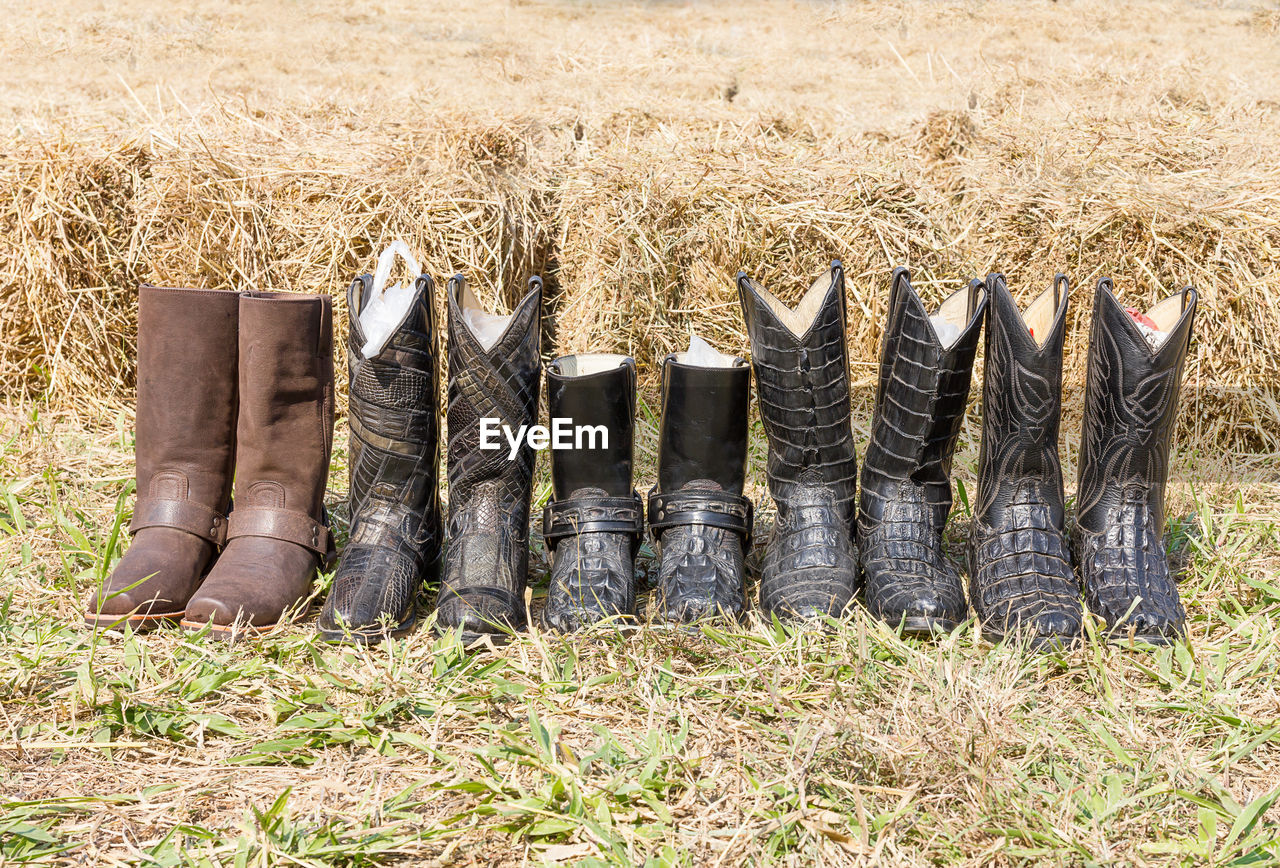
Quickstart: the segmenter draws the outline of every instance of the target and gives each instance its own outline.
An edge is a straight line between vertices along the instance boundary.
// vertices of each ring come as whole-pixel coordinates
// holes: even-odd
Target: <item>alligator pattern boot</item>
[[[739,619],[745,610],[744,559],[752,535],[752,502],[743,495],[747,449],[750,368],[744,358],[717,353],[714,363],[695,363],[688,352],[667,355],[662,363],[662,404],[658,448],[658,480],[648,499],[649,526],[659,558],[655,620],[685,624],[712,618]]]
[[[418,593],[426,581],[438,577],[444,532],[438,485],[439,449],[439,401],[437,363],[437,338],[432,311],[434,284],[427,274],[416,279],[410,304],[386,344],[370,359],[361,354],[367,340],[359,319],[373,291],[373,278],[366,274],[353,282],[348,291],[349,329],[348,362],[350,387],[349,412],[350,534],[317,626],[323,639],[371,643],[408,632],[414,625]]]
[[[1076,525],[1072,541],[1088,608],[1105,622],[1109,632],[1119,637],[1127,635],[1155,644],[1164,644],[1184,634],[1185,614],[1169,565],[1164,540],[1164,496],[1184,363],[1189,345],[1198,294],[1191,286],[1155,305],[1144,317],[1151,328],[1144,329],[1115,297],[1111,280],[1105,277],[1097,283],[1089,350],[1085,408],[1079,457]]]
[[[955,628],[967,615],[967,604],[959,573],[942,552],[942,535],[952,504],[950,477],[951,460],[963,420],[975,354],[986,308],[984,283],[975,280],[946,299],[932,317],[912,287],[907,269],[897,268],[893,273],[871,439],[864,457],[858,531],[867,605],[872,614],[904,632],[923,635]]]
[[[767,477],[778,514],[762,560],[759,602],[766,616],[808,619],[839,617],[849,608],[856,590],[855,505],[857,465],[852,430],[843,269],[838,261],[832,267],[815,282],[795,309],[788,308],[757,282],[740,272],[737,283],[752,353],[760,413],[768,443]]]
[[[85,622],[98,628],[129,624],[138,630],[181,619],[190,599],[225,540],[235,446],[239,295],[233,292],[143,285],[139,288],[136,441],[136,503],[129,529],[134,538],[128,550],[87,606]]]
[[[978,490],[971,529],[970,552],[971,600],[984,632],[1000,638],[1013,635],[1034,646],[1062,644],[1079,636],[1083,624],[1080,592],[1068,555],[1062,475],[1058,449],[1062,368],[1069,286],[1066,276],[1056,275],[1052,287],[1033,301],[1024,315],[1017,306],[1002,274],[991,274],[985,283],[988,297]]]
[[[270,630],[308,598],[318,566],[332,557],[332,544],[323,503],[330,461],[334,412],[333,342],[331,300],[326,296],[254,291],[241,294],[239,313],[239,406],[234,510],[228,521],[227,546],[188,605],[183,625],[189,629],[209,628],[215,636],[252,635]]]
[[[437,631],[458,630],[467,645],[486,637],[497,643],[526,624],[525,592],[528,569],[528,530],[535,451],[523,441],[513,457],[501,432],[504,425],[513,435],[536,421],[540,386],[541,278],[531,277],[528,291],[509,317],[497,317],[484,311],[460,274],[450,280],[448,288],[449,371],[448,404],[448,543],[438,604]],[[487,435],[482,442],[482,423]]]
[[[633,358],[609,354],[581,354],[560,357],[547,368],[548,413],[552,420],[572,420],[574,448],[566,449],[552,443],[551,466],[554,498],[544,510],[544,538],[552,557],[549,591],[542,619],[544,627],[568,633],[608,619],[632,618],[636,608],[635,557],[644,527],[642,502],[632,486],[636,370]]]

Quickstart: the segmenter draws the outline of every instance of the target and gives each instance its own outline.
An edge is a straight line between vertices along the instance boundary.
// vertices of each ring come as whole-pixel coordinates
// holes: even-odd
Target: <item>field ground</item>
[[[265,865],[418,863],[1280,865],[1280,389],[1280,9],[1273,3],[581,3],[552,0],[477,2],[21,2],[0,24],[0,399],[0,863]],[[890,267],[906,263],[931,300],[995,267],[1026,300],[1059,269],[1074,277],[1062,447],[1072,489],[1090,281],[1112,273],[1124,298],[1142,306],[1191,281],[1204,302],[1188,369],[1169,504],[1170,550],[1182,569],[1191,640],[1157,651],[1089,641],[1067,653],[1029,654],[983,641],[973,624],[940,641],[903,640],[859,611],[830,631],[790,633],[760,620],[688,634],[649,628],[568,640],[534,631],[499,652],[467,654],[427,629],[367,651],[320,644],[306,622],[257,643],[228,645],[197,634],[91,635],[80,626],[80,605],[122,550],[131,498],[134,301],[137,281],[339,291],[391,238],[405,237],[437,277],[465,269],[503,304],[531,268],[549,277],[548,352],[596,348],[634,353],[644,378],[639,487],[651,483],[655,361],[697,330],[723,349],[746,350],[730,278],[743,266],[792,300],[833,255],[848,266],[857,443],[868,439],[871,374]],[[974,488],[976,405],[956,463],[957,487]],[[346,484],[341,420],[330,498],[338,506]],[[762,496],[764,446],[756,422],[750,489]],[[961,555],[967,514],[960,496],[951,541]],[[535,551],[534,607],[545,587],[545,560]]]

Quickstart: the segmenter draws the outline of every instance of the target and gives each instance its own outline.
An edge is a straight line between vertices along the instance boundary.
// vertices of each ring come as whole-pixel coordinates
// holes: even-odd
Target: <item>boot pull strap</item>
[[[1182,296],[1180,313],[1184,313],[1188,307],[1193,306],[1198,302],[1198,291],[1194,286],[1188,285],[1182,289]]]
[[[554,549],[561,538],[589,532],[607,532],[628,534],[638,540],[643,533],[644,525],[643,502],[638,493],[634,492],[629,497],[589,496],[572,498],[550,503],[544,508],[543,527],[544,538],[549,549]]]
[[[651,492],[648,501],[649,527],[655,537],[660,537],[662,531],[670,527],[700,525],[719,528],[739,534],[743,539],[745,545],[749,548],[753,525],[753,504],[748,498],[730,492],[701,489],[665,493]]]
[[[131,535],[147,527],[170,527],[190,533],[220,547],[225,544],[228,532],[228,517],[196,501],[149,498],[142,498],[137,503],[128,529]]]
[[[966,311],[965,318],[966,324],[972,322],[975,313],[978,307],[978,300],[981,293],[985,292],[986,288],[986,282],[978,278],[974,278],[969,281],[967,289],[968,289],[966,301]]]
[[[323,521],[318,521],[307,514],[299,511],[270,507],[238,507],[232,512],[228,522],[227,540],[247,536],[254,536],[287,541],[311,550],[323,559],[328,556],[330,549],[330,530]]]
[[[1069,295],[1070,289],[1070,285],[1068,277],[1062,273],[1056,273],[1053,280],[1054,300],[1055,311],[1060,307],[1063,296]]]

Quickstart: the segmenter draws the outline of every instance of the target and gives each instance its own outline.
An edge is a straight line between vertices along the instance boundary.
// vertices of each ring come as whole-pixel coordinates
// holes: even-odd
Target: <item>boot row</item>
[[[743,273],[737,279],[752,363],[701,346],[663,359],[657,481],[647,500],[648,526],[659,554],[655,615],[676,622],[740,614],[745,608],[743,561],[751,542],[752,504],[743,494],[751,369],[768,446],[767,482],[778,513],[761,564],[760,603],[765,614],[788,618],[840,617],[861,591],[872,614],[910,633],[951,630],[969,615],[961,574],[942,550],[951,503],[950,468],[967,401],[978,339],[987,320],[982,451],[969,550],[970,598],[986,632],[1054,642],[1080,634],[1083,618],[1077,562],[1087,604],[1111,628],[1161,642],[1181,633],[1184,616],[1163,549],[1163,493],[1178,392],[1196,298],[1189,288],[1140,315],[1116,302],[1109,279],[1097,284],[1076,512],[1070,547],[1057,446],[1068,285],[1062,276],[1023,313],[998,274],[971,283],[929,314],[903,268],[893,272],[870,442],[860,476],[853,439],[843,270],[837,261],[791,309]],[[89,623],[146,626],[173,620],[219,632],[268,629],[308,595],[316,567],[333,554],[322,500],[332,432],[331,315],[326,297],[144,288],[140,295],[136,540],[90,606]],[[503,636],[524,627],[534,450],[528,442],[494,443],[496,432],[526,432],[536,420],[540,389],[541,281],[536,276],[510,316],[488,314],[459,274],[448,285],[448,517],[438,496],[439,392],[433,282],[424,274],[388,320],[368,275],[349,287],[350,535],[317,627],[326,639],[368,642],[412,629],[422,584],[440,578],[437,625],[472,639]],[[646,529],[645,504],[632,486],[636,372],[630,357],[583,353],[556,359],[546,370],[549,414],[594,439],[551,454],[552,498],[542,518],[552,565],[543,625],[565,631],[636,612],[635,554]]]
[[[1063,352],[1069,284],[1063,275],[1024,312],[1017,307],[1000,273],[972,282],[929,313],[903,268],[893,272],[870,439],[856,492],[857,465],[852,437],[842,269],[837,261],[792,310],[747,276],[739,275],[739,292],[751,344],[761,418],[769,441],[768,483],[778,514],[764,557],[760,594],[765,613],[788,617],[840,616],[860,591],[873,615],[911,634],[950,631],[969,615],[960,572],[944,553],[943,534],[952,507],[951,464],[967,402],[978,341],[987,320],[980,479],[969,541],[970,598],[984,631],[997,637],[1016,635],[1036,645],[1066,642],[1082,632],[1083,599],[1110,631],[1161,644],[1183,633],[1185,617],[1164,549],[1164,496],[1178,395],[1197,297],[1189,287],[1142,314],[1119,304],[1107,277],[1096,285],[1074,523],[1069,535],[1058,446]]]

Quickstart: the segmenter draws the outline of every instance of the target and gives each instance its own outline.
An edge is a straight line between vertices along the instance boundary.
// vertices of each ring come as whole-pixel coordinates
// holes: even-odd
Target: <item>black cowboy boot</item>
[[[1153,328],[1145,330],[1114,297],[1111,279],[1103,278],[1097,284],[1089,351],[1086,398],[1079,459],[1076,528],[1071,542],[1082,575],[1086,604],[1116,634],[1131,631],[1138,638],[1159,645],[1183,634],[1185,617],[1164,546],[1164,494],[1184,361],[1187,353],[1198,294],[1192,286],[1154,306],[1144,317]]]
[[[636,390],[635,362],[629,357],[605,354],[564,355],[550,364],[547,376],[548,406],[553,438],[564,436],[564,443],[552,442],[551,464],[554,500],[544,510],[544,539],[553,556],[548,597],[542,620],[547,628],[570,632],[611,617],[634,615],[636,603],[634,560],[643,529],[643,504],[632,486],[633,443]],[[558,419],[568,424],[562,435],[557,431]]]
[[[739,295],[750,340],[761,417],[768,440],[768,482],[778,513],[761,568],[760,602],[766,615],[807,618],[840,617],[850,604],[856,590],[855,505],[857,466],[852,433],[843,268],[835,261],[827,273],[817,280],[794,310],[786,307],[762,286],[741,272],[738,277]]]
[[[656,618],[681,624],[714,617],[738,618],[745,608],[744,553],[749,547],[752,525],[752,502],[742,495],[745,474],[750,370],[743,358],[719,354],[714,365],[695,364],[688,353],[669,354],[662,362],[662,406],[658,450],[658,482],[649,495],[649,524],[659,556]]]
[[[982,282],[975,280],[946,299],[932,318],[909,282],[909,271],[898,267],[893,274],[871,439],[864,459],[858,528],[861,559],[868,608],[875,616],[907,632],[926,634],[938,629],[951,630],[966,616],[967,606],[959,574],[942,552],[942,535],[952,504],[950,481],[951,460],[961,426],[971,381],[972,367],[986,307],[986,297]]]
[[[509,317],[494,317],[483,310],[460,274],[450,279],[448,288],[449,378],[447,463],[449,484],[448,543],[438,605],[437,630],[461,629],[463,641],[469,643],[486,635],[498,639],[525,625],[525,594],[528,563],[528,527],[535,451],[523,440],[512,457],[504,430],[514,436],[536,421],[541,372],[540,351],[542,279],[531,277],[528,291]]]
[[[348,638],[364,644],[407,632],[414,625],[416,597],[425,580],[437,578],[444,536],[438,488],[439,442],[437,344],[432,312],[433,282],[424,274],[415,281],[413,301],[387,343],[372,359],[362,355],[366,339],[359,317],[371,297],[373,278],[365,274],[353,282],[348,291],[349,326],[348,367],[350,376],[349,419],[350,536],[317,626],[322,638],[331,642]]]
[[[977,497],[971,531],[970,567],[972,603],[985,631],[1000,637],[1019,633],[1035,646],[1078,637],[1083,623],[1079,587],[1071,567],[1067,547],[1062,475],[1058,452],[1062,366],[1069,284],[1065,275],[1057,275],[1051,288],[1039,296],[1022,315],[1001,274],[991,274],[986,281],[989,305],[986,325],[982,439]]]

